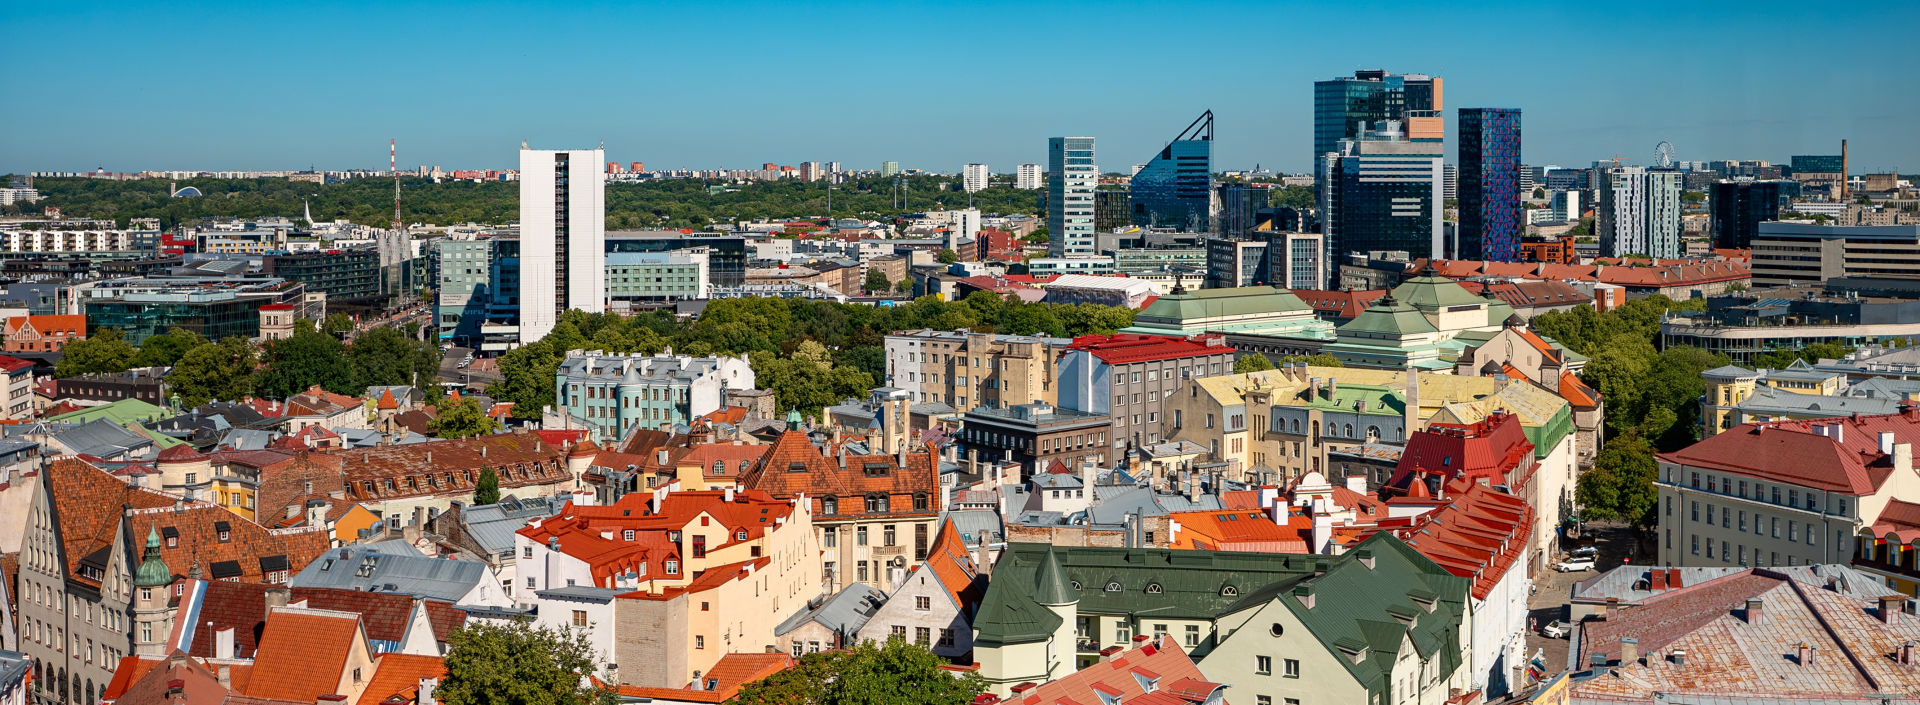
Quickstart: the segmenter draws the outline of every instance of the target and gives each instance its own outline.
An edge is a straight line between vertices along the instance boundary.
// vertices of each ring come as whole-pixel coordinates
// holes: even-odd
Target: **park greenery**
[[[926,329],[1064,337],[1113,333],[1132,324],[1134,312],[1127,308],[1082,304],[1028,303],[981,290],[958,302],[928,295],[900,305],[880,307],[799,299],[753,298],[714,300],[695,321],[681,321],[665,311],[629,317],[568,311],[545,338],[507,352],[500,359],[501,380],[487,390],[497,400],[515,402],[514,416],[537,419],[541,409],[554,405],[556,371],[569,350],[599,350],[611,353],[657,354],[671,349],[675,354],[744,356],[751,362],[759,388],[774,390],[779,411],[797,409],[807,416],[850,397],[863,398],[871,388],[886,381],[883,341],[892,331]]]
[[[832,186],[830,211],[827,182],[792,179],[752,182],[693,179],[667,179],[634,183],[609,183],[606,187],[606,226],[608,230],[700,228],[742,220],[833,217],[883,220],[897,214],[973,206],[988,214],[1037,214],[1038,192],[1015,189],[1001,182],[970,196],[963,191],[959,176],[901,175],[898,190],[892,177],[865,176]],[[34,181],[44,198],[33,204],[6,207],[13,213],[38,214],[44,206],[58,207],[65,216],[112,219],[125,226],[131,218],[159,218],[164,229],[203,218],[300,217],[309,206],[315,221],[345,220],[367,226],[386,227],[392,220],[393,181],[381,178],[360,178],[325,185],[277,178],[241,179],[198,178],[175,182],[162,179],[120,181],[85,178],[42,178]],[[401,177],[403,218],[413,224],[504,223],[517,220],[518,183],[510,182],[433,181],[419,176]],[[194,186],[206,195],[195,198],[171,198],[170,187]]]
[[[448,636],[449,649],[445,657],[446,673],[432,693],[437,701],[446,705],[612,705],[618,700],[614,692],[582,677],[595,671],[594,651],[584,631],[535,627],[526,619],[503,623],[474,619]]]
[[[1257,353],[1244,353],[1236,357],[1233,373],[1240,374],[1276,369],[1275,362],[1266,355]],[[1319,353],[1312,355],[1296,355],[1284,356],[1279,360],[1280,364],[1304,363],[1312,366],[1329,367],[1345,367],[1343,363],[1331,354]]]
[[[896,635],[881,645],[869,640],[850,648],[808,654],[800,658],[795,666],[743,687],[731,703],[738,705],[966,705],[985,689],[985,682],[973,671],[951,671],[943,668],[946,662],[923,647],[912,645]]]
[[[256,345],[239,336],[211,342],[193,331],[178,328],[148,338],[141,347],[129,344],[120,329],[98,328],[90,338],[68,342],[55,372],[58,377],[114,373],[142,367],[171,367],[166,378],[172,395],[190,408],[216,400],[231,400],[254,396],[281,400],[315,386],[340,394],[359,395],[369,386],[428,385],[439,371],[439,352],[431,344],[419,341],[394,328],[373,328],[346,342],[316,329],[309,321],[300,321],[291,338]]]
[[[485,413],[476,400],[468,397],[459,397],[441,401],[437,406],[437,415],[431,423],[432,430],[439,439],[458,439],[491,434],[501,429],[499,422]]]

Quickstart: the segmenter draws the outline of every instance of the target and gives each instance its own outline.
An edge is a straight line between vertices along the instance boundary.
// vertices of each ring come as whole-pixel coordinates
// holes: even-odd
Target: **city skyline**
[[[1445,11],[1417,22],[1370,23],[1363,44],[1331,31],[1293,34],[1277,69],[1265,29],[1273,24],[1344,26],[1356,15],[1432,11],[1392,1],[1371,9],[1230,4],[1209,12],[1169,12],[1128,4],[1086,8],[935,5],[911,8],[763,5],[724,16],[734,41],[659,27],[699,27],[722,18],[700,7],[533,9],[498,3],[320,11],[279,3],[196,13],[171,7],[38,5],[18,8],[3,36],[14,49],[15,70],[42,85],[82,86],[99,104],[9,112],[0,122],[0,171],[383,168],[384,140],[399,139],[403,164],[508,169],[517,142],[586,148],[605,142],[610,158],[662,168],[740,168],[771,162],[840,161],[850,169],[875,169],[885,160],[951,174],[968,162],[1010,165],[1044,162],[1045,138],[1065,134],[1097,136],[1112,172],[1146,161],[1165,144],[1166,135],[1206,109],[1219,116],[1216,169],[1266,168],[1309,174],[1314,82],[1372,69],[1444,76],[1450,106],[1505,105],[1529,114],[1526,164],[1576,166],[1613,157],[1646,164],[1659,140],[1672,141],[1684,160],[1755,159],[1784,162],[1793,154],[1832,154],[1843,137],[1852,141],[1856,173],[1920,165],[1920,136],[1899,128],[1920,99],[1867,71],[1835,73],[1796,58],[1897,42],[1920,9],[1894,6],[1868,24],[1789,4],[1541,8],[1523,5]],[[1039,42],[1046,28],[1078,21],[1111,70],[1105,84],[1057,95],[1041,79],[1047,66],[1072,58]],[[1125,48],[1146,27],[1215,36],[1204,71]],[[891,50],[889,39],[910,26],[935,26],[973,39],[974,56]],[[850,101],[910,106],[912,93],[943,82],[981,96],[966,110],[846,110]],[[209,47],[290,33],[317,43],[311,51],[214,52],[204,57],[167,58],[176,47]],[[516,100],[530,84],[566,92],[575,110],[557,112]],[[1559,51],[1559,27],[1608,40],[1587,51]],[[583,25],[597,28],[592,40],[557,46],[540,37]],[[126,70],[129,56],[154,55],[167,74]],[[1497,42],[1474,39],[1492,25],[1520,33]],[[72,52],[80,39],[120,51]],[[1191,99],[1145,87],[1181,85]],[[1754,50],[1790,38],[1792,51]]]

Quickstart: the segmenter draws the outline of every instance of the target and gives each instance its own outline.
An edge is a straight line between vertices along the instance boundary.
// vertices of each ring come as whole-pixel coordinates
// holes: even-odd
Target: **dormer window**
[[[668,560],[664,562],[664,570],[667,575],[677,575],[679,572],[679,564],[677,560]]]
[[[1156,583],[1151,583],[1146,586],[1145,591],[1146,594],[1162,594],[1162,587]]]
[[[1230,585],[1222,587],[1220,594],[1227,597],[1237,596],[1238,592],[1237,587]]]
[[[623,540],[630,542],[635,540],[635,531],[630,529],[623,531]]]
[[[1105,592],[1122,592],[1124,587],[1117,581],[1108,582],[1105,588]]]
[[[741,530],[736,533],[736,541],[743,541],[747,540],[748,536],[748,532],[744,530]]]

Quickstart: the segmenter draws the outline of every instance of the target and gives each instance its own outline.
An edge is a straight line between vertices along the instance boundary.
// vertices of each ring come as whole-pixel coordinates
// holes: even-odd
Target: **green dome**
[[[134,587],[164,587],[172,582],[171,569],[160,559],[160,537],[156,530],[150,529],[146,542],[144,557],[134,576]]]

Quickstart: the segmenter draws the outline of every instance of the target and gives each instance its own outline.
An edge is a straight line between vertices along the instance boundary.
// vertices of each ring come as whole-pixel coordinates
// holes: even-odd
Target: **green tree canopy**
[[[139,352],[132,363],[132,367],[159,367],[170,366],[178,362],[188,350],[208,342],[204,337],[195,332],[176,327],[165,333],[149,337],[139,348]]]
[[[214,400],[232,400],[253,395],[257,363],[256,348],[245,338],[231,337],[216,343],[206,343],[189,350],[172,369],[166,378],[173,395],[178,396],[186,407],[196,407]]]
[[[439,367],[439,350],[429,343],[408,338],[397,329],[378,326],[355,337],[348,352],[353,372],[353,384],[361,388],[378,385],[391,386],[427,384],[436,377]]]
[[[365,392],[365,385],[356,386],[352,366],[345,352],[345,346],[337,339],[308,326],[297,327],[292,337],[270,343],[265,347],[264,366],[256,385],[258,393],[269,398],[284,399],[316,384],[333,393],[356,395]]]
[[[865,276],[864,287],[868,293],[873,294],[885,293],[891,290],[892,284],[884,272],[877,268],[869,268]]]
[[[1596,520],[1622,520],[1643,528],[1652,526],[1656,520],[1657,492],[1653,484],[1657,478],[1658,467],[1651,448],[1637,436],[1630,435],[1612,439],[1598,454],[1593,468],[1580,476],[1576,488],[1576,496],[1585,518]]]
[[[480,506],[496,504],[500,499],[499,477],[496,471],[491,467],[484,467],[479,478],[475,483],[474,504]]]
[[[500,426],[496,420],[486,415],[475,400],[465,397],[443,401],[437,407],[438,413],[432,424],[436,437],[443,439],[457,439],[490,434],[499,430]]]
[[[736,705],[966,705],[986,687],[976,672],[951,672],[942,668],[945,662],[927,650],[895,636],[882,645],[867,640],[850,649],[803,655],[798,665],[757,682],[746,684],[732,702]]]
[[[611,691],[583,686],[583,676],[594,673],[596,666],[593,649],[584,632],[561,628],[549,629],[534,627],[524,619],[503,624],[487,621],[473,621],[448,636],[449,650],[445,658],[447,673],[433,692],[437,699],[447,705],[612,705],[617,699]]]
[[[1264,354],[1254,353],[1242,353],[1236,357],[1233,367],[1233,373],[1241,374],[1274,369],[1274,365]]]
[[[62,348],[63,357],[56,368],[56,374],[62,378],[93,374],[122,372],[130,368],[139,354],[139,350],[126,341],[122,330],[111,328],[101,328],[95,330],[88,338],[68,341]]]
[[[937,256],[938,261],[943,264],[951,264],[959,261],[959,257],[957,253],[950,249],[942,249]]]

